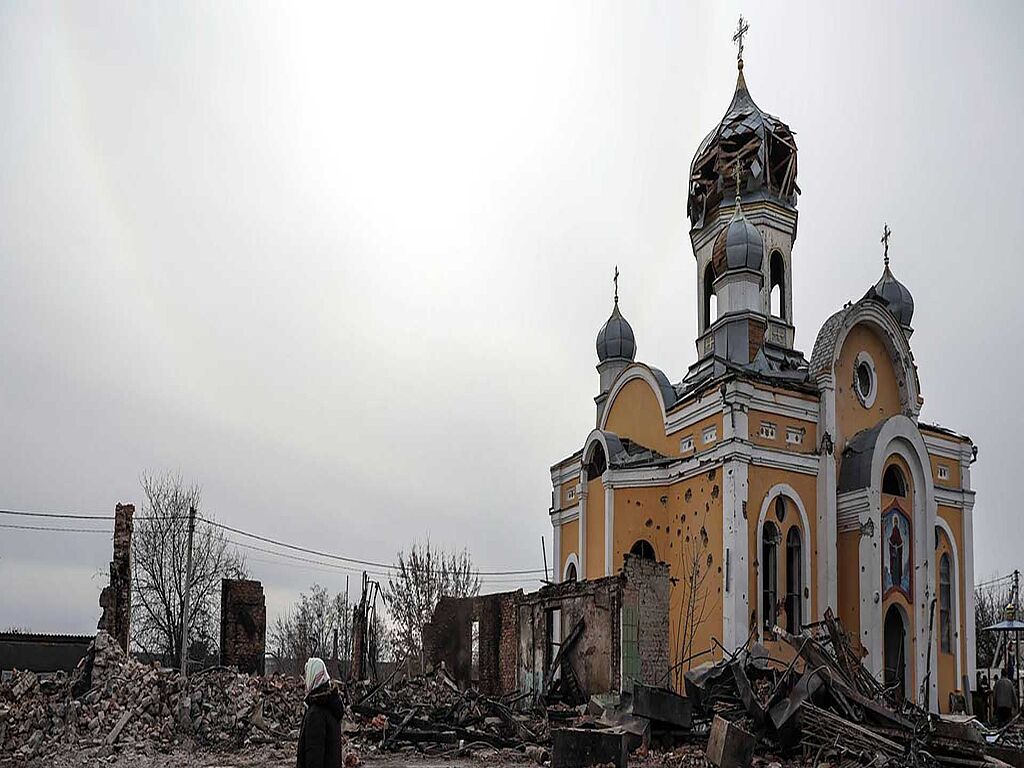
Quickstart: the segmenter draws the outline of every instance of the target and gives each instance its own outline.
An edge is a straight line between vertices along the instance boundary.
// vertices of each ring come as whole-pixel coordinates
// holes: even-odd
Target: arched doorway
[[[907,662],[905,649],[906,645],[906,626],[902,611],[895,605],[890,605],[886,613],[884,621],[884,678],[886,687],[893,689],[897,699],[903,699],[906,691],[906,676]]]

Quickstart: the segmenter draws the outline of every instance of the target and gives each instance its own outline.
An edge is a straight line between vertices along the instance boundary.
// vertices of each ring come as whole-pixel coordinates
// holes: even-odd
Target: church
[[[684,671],[754,640],[765,644],[774,658],[787,656],[776,630],[796,633],[830,613],[840,619],[871,672],[922,705],[947,713],[952,694],[974,687],[975,659],[971,466],[978,452],[969,437],[919,420],[923,397],[912,350],[914,299],[890,267],[888,226],[879,247],[880,277],[874,285],[850,288],[859,298],[838,309],[819,329],[809,358],[796,348],[792,283],[798,216],[797,147],[790,127],[755,104],[743,73],[741,18],[736,88],[725,115],[697,148],[690,170],[687,212],[696,271],[697,320],[696,359],[678,383],[637,357],[637,340],[615,294],[611,314],[597,335],[596,425],[572,453],[551,467],[555,579],[597,579],[620,571],[627,553],[670,565],[670,660],[677,689]]]

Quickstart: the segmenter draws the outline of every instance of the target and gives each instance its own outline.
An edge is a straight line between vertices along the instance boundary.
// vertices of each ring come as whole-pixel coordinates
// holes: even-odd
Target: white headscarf
[[[323,660],[316,657],[308,659],[305,665],[305,688],[308,693],[325,683],[329,682],[330,678]]]

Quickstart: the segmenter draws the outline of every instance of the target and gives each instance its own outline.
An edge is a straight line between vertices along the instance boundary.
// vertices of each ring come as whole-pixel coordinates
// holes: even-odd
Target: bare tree
[[[692,667],[692,661],[695,654],[694,643],[698,631],[710,617],[711,612],[709,604],[710,592],[708,580],[714,565],[713,555],[709,549],[709,536],[705,526],[707,515],[705,510],[698,530],[693,532],[687,524],[684,537],[679,548],[678,569],[682,598],[675,625],[676,643],[679,657],[674,664],[675,680],[678,690],[682,689],[684,672]]]
[[[333,654],[334,632],[338,633],[338,653],[341,660],[349,660],[351,653],[351,623],[352,611],[344,593],[339,593],[332,597],[322,585],[313,585],[309,593],[301,593],[296,604],[283,615],[277,617],[270,631],[270,653],[274,658],[279,670],[299,675],[307,658],[317,655],[328,660]]]
[[[393,623],[394,655],[411,659],[418,658],[422,669],[424,662],[422,651],[422,628],[431,618],[441,597],[465,597],[478,595],[480,588],[480,581],[468,551],[450,553],[433,548],[429,541],[424,545],[414,544],[408,553],[400,551],[397,556],[397,570],[389,577],[385,592],[388,610]]]
[[[166,665],[180,665],[182,613],[188,543],[188,521],[190,508],[201,511],[201,490],[197,484],[186,485],[179,474],[169,472],[158,475],[142,474],[141,483],[145,496],[144,514],[136,520],[132,546],[133,567],[132,642],[138,650],[163,660]],[[221,579],[226,578],[245,578],[245,566],[220,529],[198,521],[193,536],[193,572],[190,607],[190,658],[203,650],[211,654],[218,646]]]
[[[353,605],[347,602],[345,594],[340,592],[333,596],[322,585],[313,585],[308,593],[301,593],[297,602],[284,614],[277,617],[269,632],[269,651],[279,671],[297,675],[302,673],[306,659],[316,655],[328,661],[334,654],[334,632],[338,632],[338,661],[351,662]],[[376,614],[372,633],[377,640],[377,659],[384,661],[391,659],[390,631],[380,614]]]
[[[983,631],[985,627],[998,623],[1006,618],[1006,607],[1012,603],[1012,587],[1008,581],[992,582],[988,587],[976,587],[975,592],[975,621],[976,659],[978,669],[987,669],[996,665],[1000,642],[1000,633]]]

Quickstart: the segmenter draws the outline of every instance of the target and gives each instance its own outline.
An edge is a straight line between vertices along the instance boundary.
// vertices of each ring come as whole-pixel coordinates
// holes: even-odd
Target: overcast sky
[[[881,273],[881,224],[890,224],[892,269],[916,297],[914,348],[925,402],[922,418],[971,434],[981,449],[974,471],[976,564],[979,579],[1023,565],[1020,504],[1021,232],[1024,104],[1021,3],[575,3],[332,3],[324,7],[255,3],[1,4],[0,34],[0,508],[110,513],[118,500],[140,502],[139,473],[172,469],[203,485],[204,511],[229,524],[319,549],[388,561],[416,539],[470,551],[481,569],[542,568],[540,536],[551,546],[549,465],[580,447],[594,421],[595,334],[610,312],[612,267],[621,268],[621,307],[638,335],[638,357],[678,380],[695,357],[695,271],[685,214],[687,168],[701,138],[719,121],[733,93],[736,54],[730,39],[740,10],[750,20],[745,73],[754,99],[797,131],[801,222],[793,259],[796,342],[809,356],[819,324],[847,300],[859,298]],[[110,553],[109,537],[0,530],[0,623],[50,631],[91,631]],[[313,582],[344,590],[344,572],[316,571],[249,552],[249,571],[266,584],[271,617]]]

